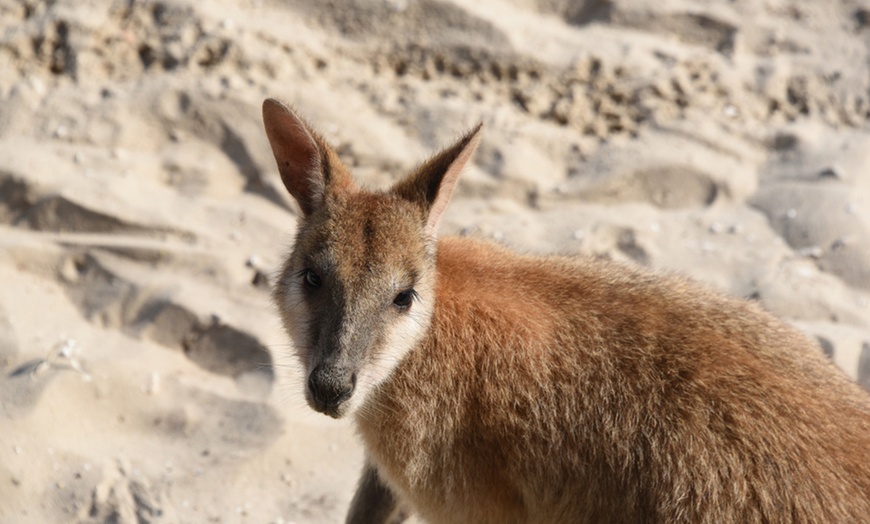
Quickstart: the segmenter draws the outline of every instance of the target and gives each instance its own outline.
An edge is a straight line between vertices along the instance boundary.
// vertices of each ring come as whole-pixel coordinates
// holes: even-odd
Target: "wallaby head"
[[[291,337],[306,374],[306,399],[313,409],[339,419],[363,404],[366,394],[385,379],[408,351],[418,343],[428,329],[433,311],[435,286],[435,236],[438,223],[462,169],[468,162],[480,138],[480,125],[388,190],[376,192],[359,189],[333,149],[294,112],[276,100],[267,99],[263,106],[264,125],[285,187],[297,201],[302,211],[294,247],[284,266],[274,294],[284,325]]]

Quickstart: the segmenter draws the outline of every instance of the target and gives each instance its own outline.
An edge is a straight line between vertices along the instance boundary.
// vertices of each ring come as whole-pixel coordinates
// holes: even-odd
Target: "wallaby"
[[[411,510],[431,523],[807,522],[830,523],[870,522],[870,397],[829,362],[809,339],[753,304],[722,296],[688,280],[594,258],[524,256],[492,243],[464,238],[436,239],[436,227],[460,175],[481,138],[480,125],[385,192],[360,189],[329,145],[303,119],[271,98],[263,105],[265,127],[283,183],[302,209],[295,244],[276,284],[274,298],[305,371],[305,395],[311,408],[334,418],[351,417],[364,444],[367,461],[346,521],[354,523],[392,522]]]

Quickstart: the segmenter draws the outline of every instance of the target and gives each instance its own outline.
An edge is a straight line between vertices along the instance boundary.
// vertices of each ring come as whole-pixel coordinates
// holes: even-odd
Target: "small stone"
[[[789,219],[793,219],[797,217],[797,210],[793,208],[791,208],[786,212],[785,217]]]
[[[269,277],[264,273],[258,269],[255,273],[251,283],[255,287],[263,289],[268,289],[270,286]]]
[[[825,254],[822,248],[818,246],[808,246],[797,250],[797,253],[799,256],[812,258],[817,259],[821,258]]]
[[[729,225],[728,232],[730,234],[738,234],[742,232],[743,230],[743,225],[739,223],[737,223],[730,226]]]
[[[724,227],[721,223],[715,222],[708,227],[709,232],[714,234],[718,234],[724,231]]]
[[[69,257],[64,260],[60,270],[60,274],[63,280],[68,283],[77,283],[80,277],[80,272],[75,260],[71,257]]]
[[[835,167],[829,167],[822,170],[818,173],[818,177],[824,179],[833,179],[842,180],[843,178],[841,173],[839,169]]]
[[[40,79],[35,77],[31,77],[29,81],[31,87],[37,95],[41,96],[45,95],[46,91],[46,87],[44,83]]]
[[[16,455],[21,455],[22,453],[22,449],[20,446],[16,445],[14,447],[13,445],[13,450]]]
[[[828,339],[824,337],[817,335],[816,338],[823,353],[829,359],[833,358],[834,352],[834,347],[832,342]]]
[[[583,230],[580,229],[573,231],[572,238],[576,240],[581,240],[584,238],[585,234]]]
[[[150,396],[158,394],[160,390],[161,382],[161,376],[157,371],[153,371],[150,375],[146,384],[143,389],[144,393]]]
[[[245,263],[247,267],[252,268],[257,268],[261,266],[262,260],[260,256],[256,254],[251,254],[247,259]]]

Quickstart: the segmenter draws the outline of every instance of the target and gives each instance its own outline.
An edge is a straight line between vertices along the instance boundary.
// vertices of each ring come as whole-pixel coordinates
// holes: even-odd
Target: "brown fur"
[[[306,370],[328,366],[330,381],[361,377],[350,398],[336,407],[311,406],[335,417],[351,413],[367,450],[368,464],[347,521],[384,522],[398,514],[401,500],[429,522],[855,522],[870,521],[870,398],[822,356],[817,347],[797,331],[749,303],[724,297],[686,280],[595,259],[524,256],[489,243],[455,238],[434,241],[431,235],[456,179],[478,140],[477,129],[386,193],[363,192],[346,181],[319,202],[306,200],[307,185],[291,173],[287,188],[307,211],[275,297]],[[294,114],[264,111],[271,140],[297,140],[275,131],[286,118],[304,125]],[[306,291],[296,275],[308,263],[323,271],[323,287]],[[392,296],[411,284],[419,295],[408,309],[396,309]],[[316,155],[329,154],[318,138]],[[311,149],[307,143],[286,148],[291,151]]]

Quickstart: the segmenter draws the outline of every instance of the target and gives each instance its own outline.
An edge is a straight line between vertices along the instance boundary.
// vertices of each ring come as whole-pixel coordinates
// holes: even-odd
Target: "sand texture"
[[[442,222],[442,233],[484,236],[529,252],[590,253],[689,275],[729,294],[753,300],[812,335],[844,371],[870,389],[870,3],[859,1],[741,0],[704,2],[655,0],[0,0],[0,521],[6,523],[339,522],[347,507],[363,460],[349,422],[330,420],[306,407],[288,341],[269,300],[270,281],[291,244],[299,212],[281,184],[262,126],[259,106],[270,95],[289,102],[318,126],[364,185],[382,188],[479,121],[486,125],[483,142]]]

